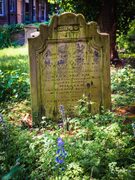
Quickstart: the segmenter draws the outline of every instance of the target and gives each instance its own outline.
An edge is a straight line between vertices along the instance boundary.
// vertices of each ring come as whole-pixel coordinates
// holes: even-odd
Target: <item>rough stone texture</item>
[[[82,98],[83,94],[87,96],[89,101],[94,102],[90,108],[92,113],[99,113],[102,105],[106,109],[110,108],[111,102],[110,79],[110,60],[109,56],[110,52],[109,43],[109,35],[98,32],[97,24],[95,22],[91,22],[87,24],[83,16],[79,14],[77,15],[70,13],[65,13],[59,16],[53,16],[50,26],[44,25],[40,25],[40,34],[38,37],[29,39],[29,47],[30,67],[31,85],[32,107],[33,120],[35,124],[39,124],[42,116],[57,119],[59,118],[59,106],[62,105],[64,106],[66,111],[72,111],[78,100]]]

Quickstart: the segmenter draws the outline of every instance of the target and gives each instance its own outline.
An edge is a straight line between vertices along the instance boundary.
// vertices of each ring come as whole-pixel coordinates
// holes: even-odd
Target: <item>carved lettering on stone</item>
[[[98,62],[99,58],[99,54],[97,50],[95,48],[94,53],[94,61],[97,62]]]
[[[67,52],[68,48],[67,44],[63,43],[62,43],[58,45],[58,54],[57,69],[57,73],[58,79],[62,77],[64,77],[64,76],[66,73],[66,69],[68,57],[68,50]]]
[[[83,43],[77,42],[76,45],[76,60],[77,64],[83,63],[84,59],[84,49],[85,47]]]
[[[63,26],[59,26],[54,30],[60,31],[58,32],[65,31],[78,31],[79,29],[79,25],[65,26],[67,25]]]

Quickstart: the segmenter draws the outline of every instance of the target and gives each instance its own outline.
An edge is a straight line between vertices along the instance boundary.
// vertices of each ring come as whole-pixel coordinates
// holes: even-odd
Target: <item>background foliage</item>
[[[12,39],[12,37],[11,36],[15,33],[23,31],[24,27],[24,25],[22,24],[15,24],[17,25],[11,24],[13,25],[8,25],[0,26],[0,48],[3,48],[11,46],[17,46],[18,44],[17,42],[13,42]]]
[[[135,45],[135,20],[133,20],[129,25],[129,29],[126,34],[125,34],[121,32],[120,31],[120,36],[118,33],[117,38],[117,42],[119,49],[122,49],[124,53],[128,53],[129,55],[129,52],[131,57],[132,55],[130,54],[134,53]]]
[[[47,2],[49,2],[56,5],[56,9],[58,7],[57,5],[59,5],[58,11],[59,13],[64,12],[69,12],[82,13],[85,17],[87,21],[97,21],[102,9],[102,6],[108,1],[106,0],[97,0],[93,1],[85,0],[75,0],[77,1],[71,0],[50,0]],[[130,1],[126,0],[125,1],[121,0],[115,0],[116,21],[117,26],[117,30],[119,30],[125,34],[126,34],[128,29],[129,29],[129,24],[134,18],[135,5],[135,1],[133,0]]]

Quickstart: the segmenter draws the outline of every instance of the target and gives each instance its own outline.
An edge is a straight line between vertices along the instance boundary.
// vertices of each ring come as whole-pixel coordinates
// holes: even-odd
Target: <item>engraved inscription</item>
[[[97,63],[99,59],[99,53],[95,48],[94,53],[94,61]]]
[[[83,62],[84,58],[84,49],[85,47],[83,43],[77,42],[76,45],[76,60],[77,64],[79,64]]]
[[[57,47],[55,44],[49,45],[48,46],[44,53],[45,74],[45,83],[43,88],[44,90],[44,98],[45,96],[44,104],[49,104],[48,107],[50,109],[54,108],[56,109],[60,104],[64,105],[66,109],[68,109],[73,108],[73,107],[82,96],[84,94],[88,96],[89,100],[93,101],[97,100],[94,96],[98,96],[100,89],[99,62],[98,64],[100,57],[99,51],[93,48],[91,48],[89,43],[84,42],[75,42],[70,43],[62,42],[57,43]]]
[[[45,77],[47,81],[51,79],[51,54],[52,54],[50,49],[48,47],[44,53],[43,57],[44,61],[45,75]]]
[[[61,77],[64,78],[67,72],[65,68],[67,66],[68,54],[68,47],[66,43],[62,43],[58,45],[58,54],[57,69],[57,79],[60,79]]]
[[[68,55],[67,49],[67,47],[68,49],[67,44],[63,44],[65,43],[61,44],[58,46],[58,53],[59,59],[57,64],[60,65],[66,64],[67,62]]]
[[[62,26],[58,26],[55,30],[59,31],[57,32],[66,31],[78,31],[80,29],[79,25],[71,25],[73,26],[69,25],[68,26],[66,25]]]
[[[44,59],[45,65],[50,65],[51,63],[51,51],[48,49],[47,49],[44,54]]]

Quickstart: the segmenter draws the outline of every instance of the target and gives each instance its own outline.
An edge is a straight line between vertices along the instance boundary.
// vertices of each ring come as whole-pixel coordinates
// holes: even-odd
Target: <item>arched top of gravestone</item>
[[[87,39],[91,39],[96,46],[100,46],[102,40],[101,39],[105,37],[103,36],[107,36],[108,38],[108,34],[104,33],[100,33],[97,23],[92,21],[93,22],[86,23],[86,21],[83,15],[81,14],[76,14],[67,12],[60,15],[55,15],[53,16],[49,25],[40,25],[40,32],[39,36],[35,37],[29,39],[29,43],[31,41],[33,48],[38,49],[42,51],[42,47],[46,46],[47,41],[50,40],[55,42],[62,41],[72,41],[78,39],[76,40],[82,41],[85,39],[87,42]]]
[[[93,22],[86,23],[86,21],[83,15],[81,14],[76,14],[67,12],[60,15],[54,15],[51,20],[50,25],[40,25],[40,34],[41,40],[50,39],[55,39],[57,36],[57,34],[62,32],[63,31],[70,31],[74,32],[78,30],[80,30],[81,31],[80,38],[87,37],[94,35],[103,35],[106,33],[100,33],[99,30],[97,23],[92,21]],[[63,37],[64,39],[68,37]]]
[[[86,23],[85,17],[81,14],[76,14],[67,12],[60,15],[55,15],[53,16],[49,26],[47,25],[42,25],[40,26],[40,30],[41,36],[45,38],[48,37],[53,39],[55,36],[52,35],[55,34],[59,33],[63,31],[67,31],[74,32],[78,30],[79,31],[83,31],[83,33],[81,33],[80,38],[83,37],[88,37],[90,35],[97,34],[95,35],[100,34],[99,32],[97,23],[92,21],[93,22]],[[45,32],[46,30],[48,33],[47,35]],[[67,38],[66,36],[64,39]]]
[[[60,15],[54,15],[52,18],[50,25],[51,28],[51,26],[55,28],[57,27],[55,26],[62,25],[72,25],[76,24],[84,26],[86,23],[86,21],[83,15],[81,14],[77,14],[66,12]]]

